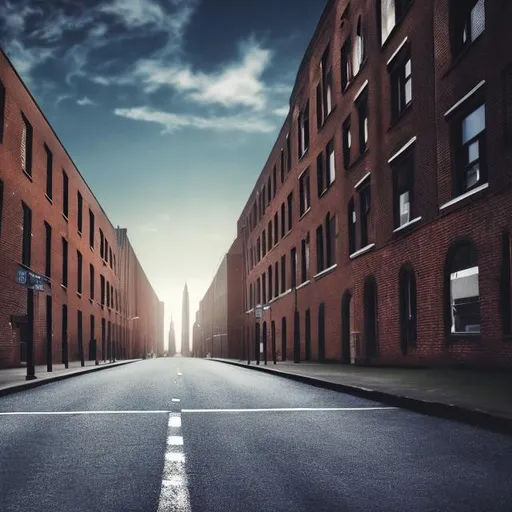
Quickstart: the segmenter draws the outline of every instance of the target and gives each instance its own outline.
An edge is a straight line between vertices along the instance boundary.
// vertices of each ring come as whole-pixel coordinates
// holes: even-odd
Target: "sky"
[[[222,259],[236,236],[236,223],[269,154],[288,111],[289,98],[300,62],[324,7],[326,0],[0,0],[0,43],[22,77],[114,225],[127,228],[129,238],[146,273],[160,299],[165,302],[165,340],[172,313],[178,342],[181,338],[181,301],[185,282],[189,283],[191,321]]]

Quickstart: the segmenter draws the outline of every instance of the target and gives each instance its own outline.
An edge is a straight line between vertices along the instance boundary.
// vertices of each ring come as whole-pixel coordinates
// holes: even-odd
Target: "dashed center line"
[[[176,403],[180,402],[180,399],[176,398],[172,398],[172,399],[171,401]]]
[[[190,512],[191,510],[187,479],[185,469],[185,456],[183,450],[183,438],[181,435],[181,417],[180,413],[169,413],[167,447],[162,478],[162,484],[157,512]]]

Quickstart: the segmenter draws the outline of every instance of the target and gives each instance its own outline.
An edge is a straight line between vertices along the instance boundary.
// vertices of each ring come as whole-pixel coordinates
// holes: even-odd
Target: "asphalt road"
[[[89,374],[0,398],[0,511],[49,512],[97,511],[136,512],[190,511],[239,512],[448,511],[512,511],[512,437],[410,412],[273,376],[212,361],[176,358],[150,360]]]

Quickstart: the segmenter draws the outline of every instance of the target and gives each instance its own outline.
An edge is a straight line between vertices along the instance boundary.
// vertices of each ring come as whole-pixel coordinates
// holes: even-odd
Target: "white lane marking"
[[[181,434],[181,417],[180,413],[170,413],[168,424],[168,439],[162,478],[162,484],[157,512],[190,512],[191,510],[187,479],[185,469],[185,457],[183,451],[183,437],[175,434]]]
[[[169,414],[170,410],[129,410],[123,411],[109,410],[104,411],[22,411],[4,412],[0,412],[0,416],[30,415],[89,415],[112,414]]]
[[[396,407],[349,407],[343,408],[338,408],[266,408],[244,409],[182,409],[181,413],[204,413],[243,412],[288,412],[333,411],[363,411],[386,410],[392,410],[399,409]]]
[[[178,376],[182,376],[184,374],[182,372],[178,372],[177,374]]]
[[[181,417],[179,416],[170,416],[168,426],[171,427],[176,428],[180,428],[181,426]]]
[[[180,399],[176,398],[172,398],[172,402],[180,402]]]

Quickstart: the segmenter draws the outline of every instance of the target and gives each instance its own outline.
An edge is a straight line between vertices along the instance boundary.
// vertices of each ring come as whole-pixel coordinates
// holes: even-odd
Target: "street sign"
[[[16,282],[24,287],[37,291],[44,291],[44,285],[46,280],[45,276],[38,274],[23,268],[19,267],[16,274]]]
[[[261,306],[256,306],[255,309],[255,318],[260,319],[263,317],[263,307]]]

